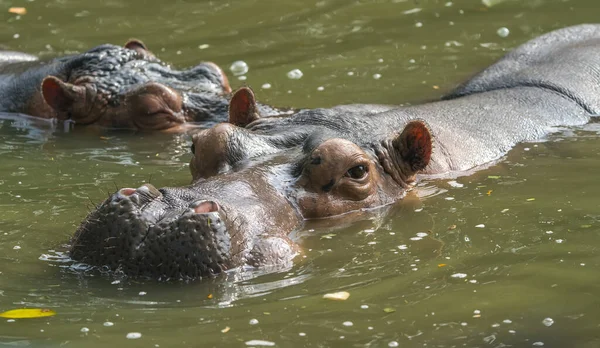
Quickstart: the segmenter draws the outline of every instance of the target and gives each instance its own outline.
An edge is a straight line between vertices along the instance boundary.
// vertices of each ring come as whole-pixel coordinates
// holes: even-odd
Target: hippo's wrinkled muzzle
[[[125,188],[114,194],[95,210],[79,228],[72,242],[71,258],[92,265],[99,265],[112,271],[119,271],[130,276],[145,277],[157,279],[190,279],[211,276],[229,268],[231,249],[229,234],[224,219],[224,213],[218,203],[208,200],[197,200],[186,206],[168,210],[159,208],[168,206],[159,190],[148,184],[137,189]]]

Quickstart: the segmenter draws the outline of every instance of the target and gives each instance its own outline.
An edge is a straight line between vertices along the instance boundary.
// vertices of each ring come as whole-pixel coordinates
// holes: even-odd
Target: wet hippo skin
[[[348,105],[325,109],[304,110],[291,116],[262,118],[256,107],[254,95],[248,87],[238,90],[230,100],[229,121],[199,132],[193,138],[191,169],[194,181],[188,186],[157,189],[150,185],[122,189],[106,200],[81,224],[72,241],[71,255],[73,259],[130,275],[160,279],[190,279],[214,275],[239,266],[289,265],[301,249],[288,236],[308,219],[328,218],[389,205],[402,199],[419,178],[464,174],[497,160],[518,143],[542,138],[561,126],[581,126],[600,111],[600,25],[582,25],[554,31],[524,44],[481,73],[459,87],[442,101],[407,107]]]
[[[53,118],[72,121],[79,125],[95,125],[103,127],[148,130],[174,130],[189,122],[201,122],[207,124],[224,121],[227,116],[228,97],[231,90],[226,76],[216,64],[208,62],[183,70],[175,70],[154,56],[140,40],[131,40],[122,47],[111,45],[101,45],[83,53],[41,61],[34,56],[18,52],[0,51],[0,111],[26,114],[43,118]]]

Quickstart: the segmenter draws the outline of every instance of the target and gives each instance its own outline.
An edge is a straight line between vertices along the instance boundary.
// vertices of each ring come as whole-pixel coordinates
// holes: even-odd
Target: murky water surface
[[[600,347],[599,264],[600,128],[595,124],[554,135],[544,143],[522,144],[497,165],[468,177],[422,183],[420,199],[414,195],[349,226],[330,223],[311,224],[298,234],[306,256],[289,271],[269,274],[239,273],[191,284],[143,282],[86,274],[61,257],[66,242],[89,210],[117,187],[136,186],[148,181],[157,186],[188,184],[189,141],[185,136],[102,133],[80,129],[72,133],[48,123],[3,118],[0,126],[0,310],[27,307],[52,308],[58,316],[31,320],[0,320],[0,346],[33,347],[158,347],[291,346],[322,347],[474,347],[491,346]],[[102,43],[122,43],[131,37],[140,38],[163,59],[183,68],[207,59],[226,67],[234,87],[249,84],[263,101],[285,106],[314,107],[353,102],[400,104],[434,99],[522,42],[551,29],[598,20],[597,0],[562,0],[504,1],[490,8],[476,0],[453,1],[365,0],[194,1],[160,2],[135,1],[0,0],[0,45],[44,56],[80,51]],[[325,292],[348,291],[351,297],[342,303],[322,299]],[[247,64],[248,72],[235,66],[243,81],[229,72],[229,66],[239,59]],[[29,12],[21,17],[7,13],[10,6],[25,6]]]

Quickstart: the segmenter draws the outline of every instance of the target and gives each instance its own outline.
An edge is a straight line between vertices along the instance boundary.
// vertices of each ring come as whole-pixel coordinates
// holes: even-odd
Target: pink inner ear
[[[70,103],[70,99],[67,95],[60,81],[56,77],[50,76],[45,78],[42,82],[42,94],[44,99],[49,106],[56,110],[63,110],[67,108]]]
[[[135,39],[131,39],[124,45],[124,49],[125,48],[138,51],[139,50],[147,50],[147,48],[143,42],[139,40]]]
[[[249,88],[243,87],[235,92],[235,93],[230,101],[229,108],[229,123],[242,127],[244,127],[257,118],[255,114],[256,104],[253,92]]]
[[[416,170],[422,170],[428,165],[431,158],[432,150],[432,136],[426,124],[420,121],[411,121],[405,128],[403,135],[405,138],[406,150],[408,153],[407,159],[411,161],[410,165]]]

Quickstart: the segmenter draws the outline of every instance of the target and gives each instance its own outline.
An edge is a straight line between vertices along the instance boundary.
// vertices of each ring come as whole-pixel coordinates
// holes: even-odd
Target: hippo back
[[[544,88],[558,92],[574,100],[590,113],[595,114],[600,113],[600,24],[585,24],[554,31],[527,42],[505,56],[497,62],[457,88],[443,99],[452,99],[463,96],[492,90],[523,86],[528,86]]]

